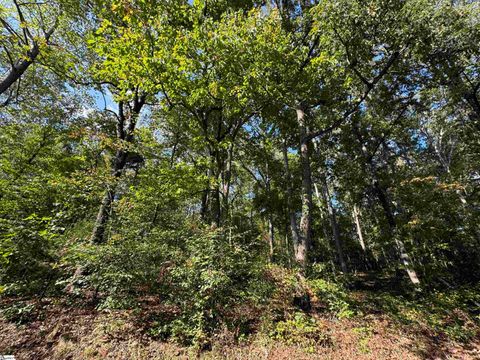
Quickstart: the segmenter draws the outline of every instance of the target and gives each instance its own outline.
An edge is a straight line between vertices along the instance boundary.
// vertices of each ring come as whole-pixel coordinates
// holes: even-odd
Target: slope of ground
[[[468,342],[454,341],[449,337],[417,323],[405,323],[386,311],[367,311],[348,319],[337,319],[330,315],[313,311],[309,316],[315,320],[314,330],[308,329],[295,335],[279,336],[267,331],[260,331],[246,338],[237,339],[228,331],[219,331],[212,342],[211,349],[201,351],[160,340],[148,335],[148,313],[154,311],[169,311],[160,306],[156,307],[146,301],[140,309],[117,311],[97,311],[94,306],[84,307],[73,306],[55,299],[44,299],[36,302],[4,299],[2,303],[3,314],[0,320],[0,354],[14,354],[18,360],[27,359],[188,359],[195,358],[214,359],[403,359],[480,359],[480,342],[476,325],[471,325],[474,333]],[[355,296],[371,305],[375,304],[368,292],[358,292]],[[13,308],[17,309],[14,318],[7,310]]]

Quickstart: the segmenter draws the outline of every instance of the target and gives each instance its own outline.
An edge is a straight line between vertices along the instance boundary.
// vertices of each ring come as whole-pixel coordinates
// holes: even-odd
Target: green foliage
[[[103,295],[104,300],[100,307],[105,308],[120,308],[134,306],[133,296],[144,291],[158,292],[162,285],[161,275],[170,258],[175,256],[175,251],[167,245],[170,241],[181,241],[183,234],[172,232],[163,232],[146,237],[141,240],[129,238],[118,239],[101,246],[89,244],[80,244],[75,247],[71,247],[62,259],[62,263],[70,269],[82,268],[82,276],[62,279],[58,284],[65,285],[73,282],[79,292],[82,288],[93,289]]]
[[[0,2],[0,73],[19,76],[0,96],[0,291],[3,296],[75,294],[80,301],[97,300],[98,309],[136,308],[147,297],[170,309],[151,326],[151,334],[205,348],[221,327],[234,332],[236,339],[249,332],[261,311],[271,322],[271,337],[291,344],[305,338],[309,347],[325,340],[314,316],[296,312],[322,309],[339,319],[353,317],[358,309],[345,285],[351,274],[375,274],[380,278],[365,286],[383,286],[394,283],[408,290],[403,281],[415,271],[420,280],[415,297],[442,284],[471,284],[480,280],[479,154],[480,92],[479,4],[475,1],[389,0],[259,1],[51,0],[36,2]],[[467,305],[480,302],[472,291],[459,291],[414,300],[382,293],[378,307],[413,325],[422,320],[429,327],[461,340],[473,339],[476,320]],[[31,310],[22,307],[7,309],[5,317],[24,322]],[[359,335],[369,338],[371,328],[358,328]],[[305,244],[306,264],[297,257]]]
[[[312,346],[328,343],[329,339],[328,337],[315,319],[301,312],[297,312],[292,315],[290,319],[276,323],[274,328],[270,333],[270,335],[273,339],[282,341],[289,345],[296,344],[301,344],[309,349],[313,350]]]
[[[359,337],[359,349],[362,353],[367,354],[371,352],[371,351],[368,345],[370,339],[373,333],[373,328],[369,326],[364,326],[360,327],[357,327],[353,329],[354,333],[356,333]]]
[[[169,329],[173,337],[183,342],[192,343],[196,345],[203,346],[223,321],[227,321],[227,309],[248,300],[253,295],[249,291],[259,279],[262,267],[261,257],[255,256],[259,249],[258,244],[250,238],[249,234],[238,234],[230,237],[227,231],[216,230],[200,232],[186,240],[185,249],[182,255],[183,262],[176,265],[170,273],[171,288],[168,301],[177,306],[181,311],[180,317],[174,320]]]
[[[171,337],[181,342],[203,346],[207,343],[214,332],[222,323],[229,325],[243,320],[232,318],[227,309],[245,301],[254,303],[260,301],[268,290],[260,286],[262,270],[264,265],[261,247],[250,234],[237,234],[230,236],[227,230],[183,230],[154,232],[140,239],[117,238],[104,245],[83,245],[70,249],[62,262],[72,268],[82,268],[82,275],[76,278],[62,280],[60,284],[65,285],[74,281],[76,291],[81,294],[82,290],[95,289],[101,299],[100,308],[130,308],[136,306],[135,298],[144,294],[154,294],[178,310],[178,315],[168,318],[168,324],[160,321],[149,332],[154,335],[164,337]]]
[[[441,291],[434,291],[430,294],[420,295],[415,298],[393,294],[386,292],[372,294],[364,305],[367,311],[372,308],[383,311],[402,324],[415,326],[421,329],[427,329],[434,332],[438,336],[446,336],[451,339],[464,342],[468,342],[478,335],[480,331],[480,319],[477,313],[478,305],[480,302],[480,298],[477,287],[472,287]]]
[[[471,221],[471,217],[476,215],[470,214],[467,209],[460,207],[463,185],[459,182],[446,180],[445,182],[438,178],[430,177],[417,177],[402,183],[397,189],[399,198],[405,209],[404,223],[400,235],[404,238],[409,250],[421,263],[425,264],[422,270],[425,276],[434,280],[443,277],[456,280],[460,278],[473,279],[480,277],[479,254],[475,248],[476,226]],[[419,242],[422,246],[415,246],[415,242]],[[463,227],[455,226],[463,222]]]
[[[33,320],[35,315],[35,305],[23,302],[19,302],[3,308],[0,311],[0,312],[7,321],[13,322],[19,325],[27,323]]]
[[[52,218],[44,217],[40,218],[35,214],[32,215],[20,221],[14,221],[8,222],[4,220],[1,224],[2,228],[0,240],[0,265],[0,281],[4,292],[12,294],[26,293],[27,294],[43,293],[52,286],[55,281],[56,273],[56,244],[55,240],[58,235],[58,229]]]
[[[321,303],[326,303],[328,311],[332,312],[339,318],[349,318],[355,315],[355,311],[352,307],[351,301],[348,294],[344,288],[339,284],[321,279],[314,279],[307,282],[312,291]]]

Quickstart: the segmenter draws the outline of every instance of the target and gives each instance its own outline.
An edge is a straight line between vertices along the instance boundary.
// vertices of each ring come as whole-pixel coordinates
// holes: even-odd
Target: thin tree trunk
[[[400,256],[400,260],[404,267],[411,281],[415,285],[421,284],[415,270],[412,266],[412,262],[409,255],[406,251],[404,243],[399,239],[396,230],[396,222],[389,202],[386,194],[382,188],[377,180],[374,180],[374,186],[388,222],[390,230],[390,234],[395,238],[395,243]]]
[[[111,190],[107,190],[104,195],[97,215],[94,228],[90,239],[93,244],[100,244],[104,242],[105,232],[107,224],[109,219],[109,215],[114,196],[114,192]]]
[[[213,201],[212,206],[213,206],[212,210],[213,214],[213,223],[216,227],[220,227],[222,222],[222,198],[221,194],[222,190],[222,179],[224,163],[219,150],[215,150],[213,154],[214,158],[213,158],[216,164],[216,169],[213,171],[215,179],[215,187],[213,190]]]
[[[342,272],[347,273],[348,271],[344,256],[340,235],[340,232],[335,209],[332,205],[330,195],[326,178],[323,175],[322,180],[323,184],[322,191],[325,203],[327,204],[327,208],[330,220],[332,231],[334,241],[337,252],[338,258],[342,271]]]
[[[365,242],[364,242],[359,215],[360,215],[359,212],[358,208],[356,204],[354,204],[352,214],[355,222],[357,235],[358,235],[359,242],[362,249],[365,253],[366,249]]]
[[[213,205],[215,206],[214,211],[214,223],[216,227],[220,227],[221,226],[222,216],[222,209],[221,202],[220,189],[218,184],[217,185],[213,191],[214,199],[214,203]],[[217,181],[218,182],[218,178]]]
[[[206,189],[202,191],[202,198],[201,203],[200,216],[203,221],[206,221],[207,216],[208,212],[209,196],[209,190],[207,187]]]
[[[211,187],[211,180],[214,176],[213,166],[214,166],[213,154],[214,153],[210,152],[210,165],[207,169],[206,175],[207,179],[204,190],[202,193],[201,217],[203,221],[211,224],[213,222],[212,209],[212,202],[213,202],[212,198],[213,190]]]
[[[113,184],[111,185],[111,189],[107,190],[104,195],[97,215],[93,231],[91,236],[90,241],[95,244],[102,244],[105,240],[105,230],[110,217],[110,213],[112,205],[115,195],[115,191],[117,180],[121,175],[123,169],[126,163],[127,153],[122,150],[118,150],[115,157],[113,162],[114,166],[112,172],[115,179]]]
[[[121,176],[127,161],[128,152],[120,148],[116,152],[113,162],[112,174],[115,180],[110,189],[106,191],[97,214],[96,220],[90,241],[95,244],[102,244],[105,240],[105,229],[109,219],[112,205],[115,194],[115,190],[118,180]],[[133,106],[126,107],[124,102],[120,100],[119,105],[117,119],[117,139],[129,143],[133,143],[134,132],[139,114],[146,100],[146,95],[138,96],[138,89],[136,95],[133,101]]]
[[[272,210],[269,206],[268,209],[268,217],[269,239],[269,253],[270,261],[274,260],[273,259],[274,253],[274,232],[273,215]],[[271,192],[271,182],[270,178],[268,162],[266,162],[266,175],[264,179],[265,179],[265,188],[267,196],[270,196]]]
[[[227,157],[226,166],[223,177],[223,211],[224,209],[223,217],[228,220],[229,214],[229,199],[231,179],[232,169],[233,153],[234,147],[232,142],[228,149]]]
[[[372,186],[382,207],[389,226],[390,234],[395,240],[396,247],[399,255],[400,261],[404,267],[411,281],[414,285],[418,285],[420,282],[416,273],[412,266],[412,262],[406,250],[403,242],[398,238],[395,218],[385,190],[383,189],[378,180],[376,168],[373,162],[373,157],[367,154],[359,128],[358,123],[354,123],[353,130],[360,144],[361,153],[364,158],[367,165],[367,170],[370,174],[372,182]]]
[[[269,234],[268,238],[269,244],[269,255],[270,261],[272,261],[274,254],[274,227],[273,222],[272,215],[270,214],[268,222]]]
[[[318,189],[318,187],[316,183],[314,183],[314,187],[317,200],[319,209],[320,209],[320,217],[322,221],[322,230],[326,241],[329,241],[330,237],[330,234],[329,236],[328,231],[325,225],[325,216],[323,211],[324,207],[323,203],[322,205],[322,200],[323,198]]]
[[[307,134],[306,115],[302,106],[299,106],[296,110],[297,116],[297,120],[300,130],[300,154],[302,174],[302,189],[301,194],[302,204],[302,208],[300,224],[300,236],[295,257],[296,262],[303,267],[307,264],[308,253],[311,245],[311,222],[312,200],[312,184],[310,158],[310,140],[306,139]]]
[[[417,275],[416,272],[412,266],[412,263],[409,255],[406,250],[403,242],[397,238],[395,239],[396,243],[400,256],[401,261],[404,266],[407,273],[411,281],[414,285],[416,285],[420,284],[420,280],[419,280]]]
[[[291,260],[290,247],[288,233],[289,226],[287,222],[285,225],[285,252],[287,256],[288,266],[288,268],[291,268]]]
[[[289,168],[288,153],[286,142],[284,142],[283,147],[283,154],[284,162],[285,174],[287,181],[287,204],[289,216],[291,235],[292,233],[292,239],[294,251],[295,255],[296,254],[299,241],[299,235],[298,230],[295,213],[293,209],[292,201],[293,197],[292,181],[293,181]]]

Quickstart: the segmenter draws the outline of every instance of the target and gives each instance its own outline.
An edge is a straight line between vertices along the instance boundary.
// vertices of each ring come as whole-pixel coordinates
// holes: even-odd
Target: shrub
[[[18,221],[8,221],[4,219],[0,225],[0,287],[5,292],[12,295],[45,293],[55,281],[57,275],[55,250],[56,246],[55,240],[59,231],[51,217],[41,217],[33,214],[26,218]]]
[[[315,279],[313,280],[309,280],[308,283],[312,291],[319,301],[323,302],[327,305],[327,309],[335,314],[339,318],[349,318],[354,315],[354,311],[351,306],[347,292],[340,285],[336,283],[327,281],[322,279]]]
[[[163,232],[139,239],[132,238],[118,239],[112,239],[108,243],[100,245],[94,245],[87,243],[81,243],[71,249],[65,255],[62,261],[72,275],[77,268],[82,268],[82,275],[62,280],[60,284],[65,285],[73,282],[77,289],[93,289],[103,298],[99,308],[123,308],[132,306],[136,295],[143,291],[158,293],[163,283],[161,277],[162,270],[172,257],[175,257],[175,251],[167,244],[172,236],[183,236],[179,233]]]
[[[180,229],[173,231],[157,231],[141,238],[118,238],[112,237],[108,243],[100,245],[79,244],[64,257],[64,262],[70,269],[70,274],[77,268],[83,268],[82,275],[74,280],[78,288],[93,289],[98,293],[100,300],[99,308],[114,308],[133,307],[140,293],[157,294],[159,302],[163,301],[176,311],[173,318],[159,320],[149,332],[153,335],[164,338],[172,337],[180,342],[200,346],[206,346],[213,332],[222,325],[235,326],[242,320],[229,317],[236,317],[231,310],[236,304],[259,302],[266,297],[265,293],[271,288],[267,286],[259,286],[264,267],[261,243],[247,232],[230,237],[230,232],[220,229]],[[71,282],[72,278],[63,280],[62,285]]]
[[[170,274],[171,284],[171,292],[168,300],[180,308],[182,314],[171,324],[170,331],[174,338],[186,343],[192,343],[199,346],[205,346],[213,332],[223,322],[228,322],[227,315],[228,309],[238,304],[252,299],[251,292],[252,284],[259,281],[263,264],[260,257],[259,244],[246,233],[230,237],[227,232],[220,230],[199,231],[187,239],[183,261],[173,268]]]
[[[284,341],[287,345],[302,343],[312,345],[325,342],[328,338],[322,333],[318,323],[315,319],[301,312],[295,312],[292,317],[284,321],[281,321],[276,324],[273,330],[269,335],[276,340]]]

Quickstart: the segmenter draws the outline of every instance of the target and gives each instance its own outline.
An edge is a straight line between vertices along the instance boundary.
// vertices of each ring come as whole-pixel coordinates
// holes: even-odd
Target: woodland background
[[[149,343],[174,357],[204,356],[258,359],[267,347],[274,358],[330,357],[335,358],[444,358],[474,358],[478,349],[480,298],[478,282],[480,278],[480,5],[478,1],[408,0],[227,1],[223,0],[1,0],[0,13],[0,290],[4,335],[0,336],[0,353],[18,353],[20,357],[91,358],[162,358]],[[82,343],[95,323],[105,340]],[[116,341],[135,338],[142,344],[124,349]],[[54,323],[61,318],[66,327]]]

